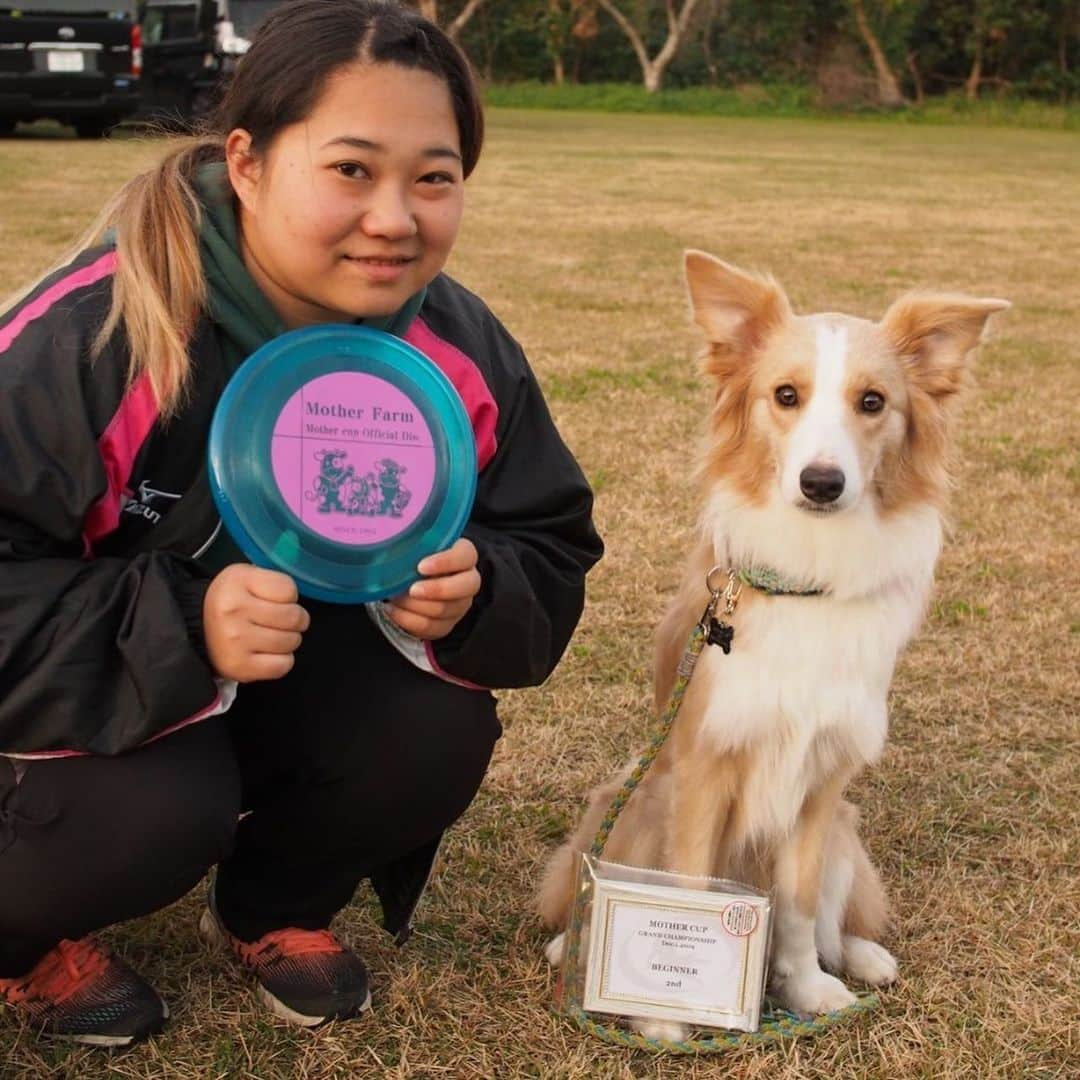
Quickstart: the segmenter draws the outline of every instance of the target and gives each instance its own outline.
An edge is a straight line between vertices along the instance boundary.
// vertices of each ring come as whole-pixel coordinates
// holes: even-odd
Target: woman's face
[[[392,65],[357,63],[335,73],[307,119],[282,130],[263,155],[250,154],[250,135],[240,128],[230,134],[225,147],[231,181],[239,199],[243,256],[250,273],[290,328],[318,323],[390,315],[441,271],[457,235],[464,197],[459,135],[448,86],[432,73]]]

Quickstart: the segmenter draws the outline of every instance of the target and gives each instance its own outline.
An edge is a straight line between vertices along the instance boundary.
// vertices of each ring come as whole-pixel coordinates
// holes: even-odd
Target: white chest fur
[[[705,683],[701,734],[703,750],[717,752],[747,751],[748,772],[741,785],[755,832],[786,832],[809,790],[841,767],[866,765],[881,754],[887,730],[887,694],[898,655],[921,621],[940,544],[940,522],[935,512],[887,524],[869,515],[820,521],[777,507],[732,514],[721,498],[712,501],[708,518],[717,553],[723,552],[732,565],[768,565],[793,580],[824,588],[825,596],[756,596],[735,614],[736,635],[730,655],[707,647],[694,676]]]

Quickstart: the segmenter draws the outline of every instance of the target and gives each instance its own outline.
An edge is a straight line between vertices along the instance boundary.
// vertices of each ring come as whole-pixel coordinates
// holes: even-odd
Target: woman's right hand
[[[220,571],[213,579],[205,595],[203,607],[204,638],[210,662],[218,675],[242,683],[281,678],[293,668],[295,654],[311,621],[307,611],[299,605],[296,584],[287,574],[245,564],[233,564]]]

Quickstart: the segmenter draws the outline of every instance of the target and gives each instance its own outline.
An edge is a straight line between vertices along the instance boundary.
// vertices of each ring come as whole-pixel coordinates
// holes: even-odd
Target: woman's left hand
[[[412,585],[408,591],[392,598],[387,603],[388,614],[394,623],[413,636],[425,640],[436,640],[446,636],[466,614],[481,587],[481,577],[477,569],[478,552],[472,542],[463,536],[450,548],[423,559],[417,567],[423,578]]]

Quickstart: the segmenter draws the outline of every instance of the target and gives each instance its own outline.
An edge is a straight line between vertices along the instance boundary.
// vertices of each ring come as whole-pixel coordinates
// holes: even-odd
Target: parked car
[[[0,0],[0,134],[10,134],[17,122],[49,118],[74,126],[80,137],[98,137],[137,110],[140,57],[140,30],[135,19],[134,0]]]
[[[142,32],[142,66],[140,115],[164,123],[198,121],[211,110],[240,57],[247,51],[251,34],[260,20],[282,0],[140,0],[138,11]]]

